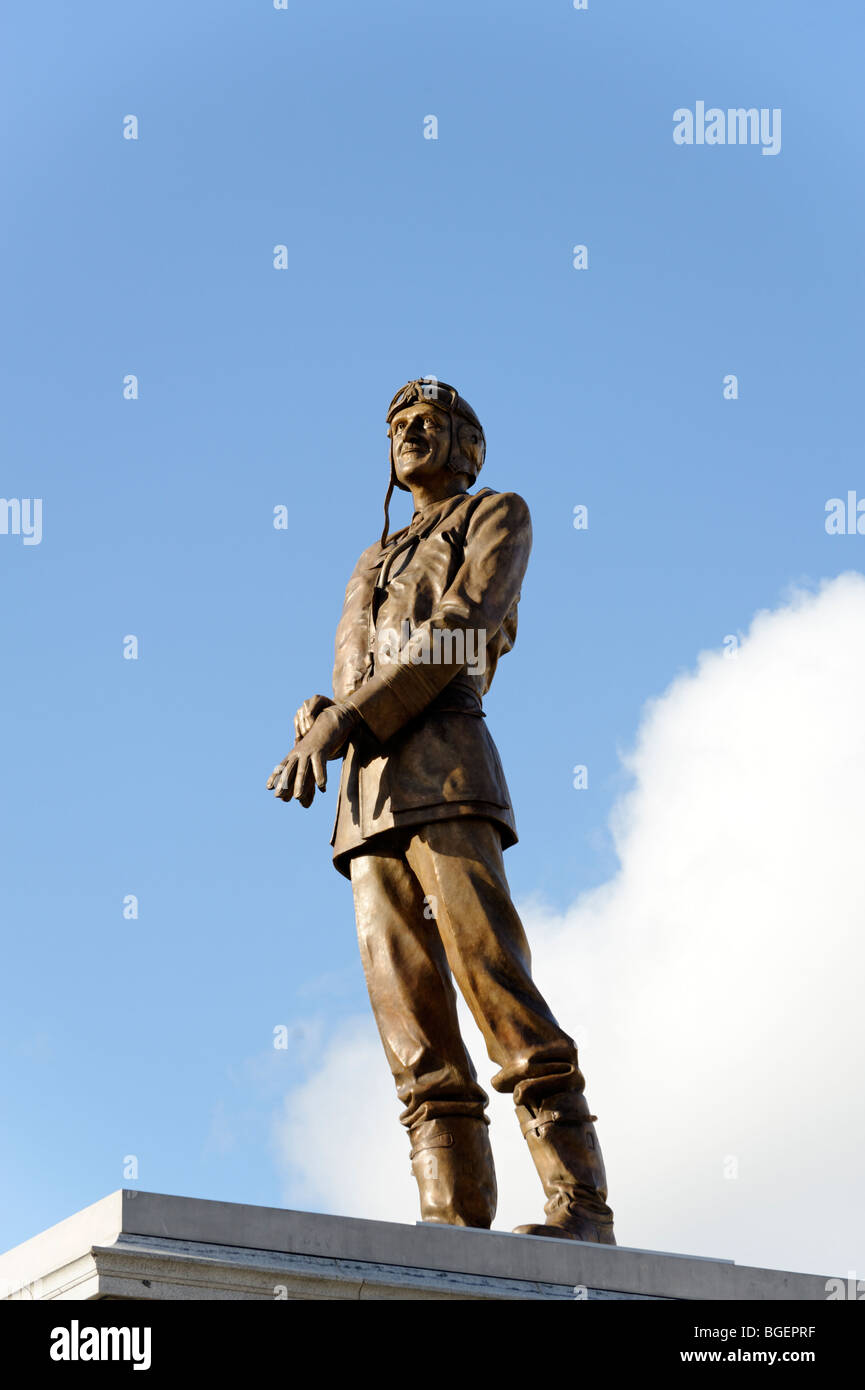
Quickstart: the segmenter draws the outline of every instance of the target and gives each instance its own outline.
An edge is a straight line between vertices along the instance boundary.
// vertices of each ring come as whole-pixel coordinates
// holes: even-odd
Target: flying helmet
[[[391,422],[397,413],[416,402],[430,403],[449,416],[451,421],[451,443],[447,466],[456,473],[466,473],[474,483],[483,464],[485,452],[485,436],[479,420],[473,408],[453,387],[430,376],[409,382],[396,393],[391,402],[386,415],[390,442],[389,447],[390,478],[384,505],[384,525],[381,542],[384,546],[389,526],[388,509],[394,486],[408,492],[410,489],[397,478],[394,460]]]

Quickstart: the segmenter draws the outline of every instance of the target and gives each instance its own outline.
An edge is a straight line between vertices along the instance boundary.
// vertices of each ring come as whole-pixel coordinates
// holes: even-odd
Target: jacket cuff
[[[453,671],[437,667],[425,668],[415,667],[409,671],[402,667],[394,673],[395,679],[391,682],[384,673],[377,673],[342,702],[357,712],[379,742],[384,743],[412,719],[422,712],[453,675]]]

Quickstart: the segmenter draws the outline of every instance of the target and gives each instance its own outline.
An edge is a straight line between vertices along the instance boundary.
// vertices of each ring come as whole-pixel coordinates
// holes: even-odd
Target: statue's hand
[[[298,710],[294,718],[294,728],[296,741],[300,741],[310,730],[317,717],[324,709],[333,706],[334,702],[328,697],[318,694],[306,700]]]
[[[310,805],[314,797],[316,784],[322,792],[326,787],[326,775],[325,762],[337,756],[360,717],[354,710],[331,702],[316,718],[310,732],[297,742],[293,750],[274,770],[267,782],[268,789],[273,789],[276,797],[285,801],[295,798],[306,808]]]

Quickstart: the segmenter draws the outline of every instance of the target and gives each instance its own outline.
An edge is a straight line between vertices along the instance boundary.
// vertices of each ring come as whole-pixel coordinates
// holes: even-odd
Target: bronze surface
[[[498,753],[486,726],[482,702],[500,662],[516,641],[518,603],[532,543],[529,510],[521,496],[485,488],[469,494],[485,459],[485,436],[474,411],[454,389],[431,378],[402,387],[389,407],[390,475],[385,511],[394,487],[411,492],[415,510],[410,524],[365,549],[350,577],[336,637],[332,695],[308,698],[295,715],[295,746],[267,781],[277,798],[307,806],[326,785],[326,763],[340,756],[342,764],[332,844],[336,869],[351,879],[361,956],[373,1012],[402,1106],[423,1221],[488,1228],[496,1212],[496,1184],[486,1111],[488,1102],[459,1032],[454,980],[484,1037],[498,1091],[513,1094],[517,1116],[546,1195],[546,1224],[520,1226],[517,1231],[615,1244],[603,1162],[573,1040],[562,1030],[532,980],[529,946],[507,884],[502,851],[517,840],[510,798]]]

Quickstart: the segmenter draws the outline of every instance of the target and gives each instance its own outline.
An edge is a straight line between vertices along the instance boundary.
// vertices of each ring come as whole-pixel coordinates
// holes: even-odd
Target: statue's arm
[[[430,618],[412,633],[412,641],[422,640],[424,629],[428,629],[430,640],[434,629],[484,631],[487,645],[518,600],[531,549],[532,536],[530,514],[525,501],[515,493],[497,493],[484,498],[476,505],[467,530],[463,564]],[[368,682],[342,694],[344,703],[356,711],[379,741],[384,743],[427,706],[466,664],[452,660],[431,664],[402,661],[380,668]]]

